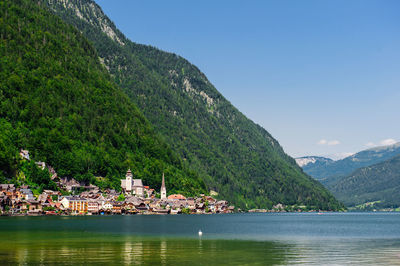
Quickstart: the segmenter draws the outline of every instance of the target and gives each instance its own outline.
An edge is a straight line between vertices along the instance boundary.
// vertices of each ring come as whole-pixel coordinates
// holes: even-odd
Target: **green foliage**
[[[370,166],[358,169],[350,175],[339,180],[335,185],[330,188],[334,194],[348,206],[365,205],[360,207],[360,209],[364,209],[395,208],[400,207],[400,155],[389,160]]]
[[[40,194],[44,189],[58,190],[55,182],[51,180],[50,174],[49,173],[47,169],[41,170],[43,169],[38,168],[36,164],[32,161],[31,161],[21,160],[18,168],[19,168],[25,177],[24,183],[29,185],[34,189],[36,189],[36,194]]]
[[[208,188],[219,192],[220,197],[228,200],[243,209],[262,207],[270,208],[273,204],[280,203],[291,205],[296,203],[328,210],[342,207],[323,186],[302,172],[293,159],[286,155],[277,141],[265,130],[248,119],[226,100],[197,68],[184,59],[174,54],[164,52],[152,47],[134,43],[125,38],[92,0],[73,0],[70,8],[57,1],[43,1],[64,20],[78,28],[94,45],[107,68],[115,80],[141,109],[162,136],[185,161],[186,165],[200,174]],[[107,24],[116,35],[112,39],[104,33],[102,23]],[[76,8],[80,11],[84,19],[77,17]],[[193,179],[187,179],[179,185],[185,185]],[[173,184],[167,179],[168,188]]]
[[[117,201],[124,201],[125,199],[125,198],[124,194],[120,194],[117,199]]]
[[[191,214],[191,212],[189,208],[182,208],[181,213],[184,214]]]
[[[55,207],[49,206],[45,206],[44,208],[43,206],[43,211],[55,211],[56,210]]]
[[[66,24],[43,8],[39,1],[20,0],[10,1],[1,0],[0,5],[0,169],[0,177],[9,179],[18,175],[18,152],[20,148],[28,149],[34,161],[44,161],[55,169],[59,176],[68,176],[87,183],[99,176],[104,177],[101,186],[120,187],[120,179],[130,166],[136,178],[142,178],[145,184],[155,187],[160,187],[162,171],[166,172],[167,186],[170,191],[193,195],[206,192],[204,183],[194,172],[187,169],[166,143],[155,134],[152,127],[132,101],[114,84],[106,70],[100,64],[97,53],[90,43],[83,37],[79,31]],[[30,182],[37,184],[42,188],[54,188],[46,175],[29,164],[22,171],[26,173]]]

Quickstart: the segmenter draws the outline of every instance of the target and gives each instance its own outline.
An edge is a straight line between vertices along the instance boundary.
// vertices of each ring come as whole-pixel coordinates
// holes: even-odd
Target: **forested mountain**
[[[320,181],[324,184],[330,186],[334,184],[343,177],[349,175],[354,171],[359,168],[369,166],[389,159],[395,156],[400,154],[400,143],[398,143],[393,145],[377,147],[365,150],[357,153],[351,156],[345,158],[341,160],[333,161],[326,161],[322,163],[309,163],[302,166],[303,170],[310,175]]]
[[[44,161],[55,169],[60,177],[73,177],[81,181],[90,182],[103,187],[109,186],[120,187],[120,179],[130,166],[136,178],[143,178],[145,183],[155,188],[160,186],[162,172],[165,172],[168,191],[194,195],[206,192],[204,183],[194,171],[189,171],[177,155],[157,135],[150,124],[132,101],[112,80],[109,74],[99,61],[97,52],[92,45],[77,29],[65,23],[58,17],[48,11],[40,2],[28,0],[0,0],[0,182],[20,182],[40,185],[42,189],[53,185],[48,174],[31,174],[36,172],[34,163],[27,165],[19,158],[19,149],[24,148],[30,151],[32,161]]]
[[[93,0],[41,0],[56,14],[82,32],[95,46],[101,61],[111,74],[116,82],[133,101],[137,104],[159,133],[185,161],[187,166],[196,171],[206,183],[207,188],[219,192],[220,196],[243,208],[269,207],[278,202],[286,204],[301,204],[326,209],[335,209],[340,205],[322,185],[302,172],[293,159],[285,154],[278,142],[265,130],[247,118],[227,101],[214,87],[203,73],[188,61],[172,53],[167,53],[153,47],[134,43],[127,39],[104,14],[99,6]]]
[[[350,175],[342,179],[336,184],[331,189],[337,197],[350,207],[368,202],[377,202],[372,206],[375,208],[400,207],[400,154],[398,156],[378,164],[358,169]]]

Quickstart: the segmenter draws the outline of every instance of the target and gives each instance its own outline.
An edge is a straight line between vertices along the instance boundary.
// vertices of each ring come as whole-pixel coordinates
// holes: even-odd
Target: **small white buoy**
[[[203,234],[201,230],[199,230],[198,235],[201,236],[203,235],[201,234]]]

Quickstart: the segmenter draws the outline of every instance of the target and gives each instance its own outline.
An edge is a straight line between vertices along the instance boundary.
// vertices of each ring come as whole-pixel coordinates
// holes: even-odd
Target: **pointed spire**
[[[162,180],[162,184],[161,189],[165,188],[165,182],[164,173],[163,171]]]
[[[166,194],[167,196],[166,192],[165,181],[164,173],[163,172],[162,179],[162,184],[160,192],[160,196],[161,200],[166,199]]]

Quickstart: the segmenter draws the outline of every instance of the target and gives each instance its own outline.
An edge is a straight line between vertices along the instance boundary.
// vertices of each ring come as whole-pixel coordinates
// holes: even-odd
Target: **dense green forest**
[[[331,189],[336,196],[349,206],[354,206],[369,202],[376,202],[373,207],[376,208],[395,208],[400,207],[400,156],[397,156],[389,160],[370,166],[358,169],[350,175],[338,181]]]
[[[59,0],[40,0],[65,21],[78,28],[95,46],[101,61],[112,75],[115,81],[140,108],[163,138],[184,161],[185,165],[196,171],[206,183],[207,188],[219,192],[221,197],[227,199],[242,208],[269,207],[277,203],[306,205],[324,209],[337,209],[342,205],[319,183],[302,172],[293,159],[286,155],[277,141],[265,130],[247,118],[227,101],[214,87],[199,69],[186,60],[172,53],[167,53],[153,47],[137,44],[127,39],[103,13],[99,6],[92,0],[72,0],[67,2]]]
[[[136,106],[112,80],[108,72],[101,64],[96,50],[78,30],[49,12],[40,1],[22,0],[0,0],[0,182],[9,182],[35,184],[41,188],[53,188],[55,183],[51,181],[47,171],[38,170],[34,163],[20,160],[19,153],[20,148],[29,150],[33,161],[44,161],[55,169],[60,177],[73,177],[80,181],[93,183],[102,187],[120,188],[120,179],[130,166],[135,178],[142,178],[146,184],[156,189],[160,188],[162,171],[165,173],[168,192],[181,192],[187,195],[195,195],[206,192],[205,184],[194,171],[189,170],[165,142],[159,138],[150,124]]]

